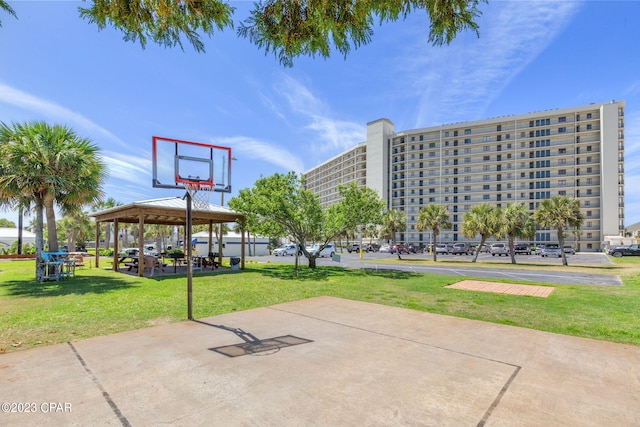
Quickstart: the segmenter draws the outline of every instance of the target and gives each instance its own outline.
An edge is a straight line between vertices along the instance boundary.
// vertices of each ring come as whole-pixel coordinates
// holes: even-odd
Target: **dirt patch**
[[[471,280],[466,280],[450,285],[444,287],[462,290],[468,290],[484,292],[502,293],[504,294],[533,296],[546,298],[553,292],[554,288],[549,286],[526,285],[505,283],[487,282]]]

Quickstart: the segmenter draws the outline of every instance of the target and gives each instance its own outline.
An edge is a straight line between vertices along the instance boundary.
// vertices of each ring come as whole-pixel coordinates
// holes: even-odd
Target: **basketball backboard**
[[[231,192],[231,148],[196,142],[153,136],[152,143],[153,188],[185,189],[185,184],[198,184],[212,187],[215,192]]]

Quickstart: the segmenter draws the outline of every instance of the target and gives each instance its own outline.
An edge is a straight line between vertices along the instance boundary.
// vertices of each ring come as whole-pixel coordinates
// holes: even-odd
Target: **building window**
[[[483,151],[486,152],[490,151],[490,147],[488,146],[483,146]]]
[[[486,194],[484,195],[483,196],[483,200],[490,200],[490,195]]]
[[[483,136],[483,142],[488,142],[490,141],[490,137],[488,136]]]
[[[561,169],[559,170],[558,171],[558,175],[566,175],[566,169]]]
[[[559,128],[558,129],[558,133],[566,133],[566,127],[561,127]]]
[[[563,123],[566,122],[566,116],[561,116],[563,117],[559,117],[558,120],[559,123]]]

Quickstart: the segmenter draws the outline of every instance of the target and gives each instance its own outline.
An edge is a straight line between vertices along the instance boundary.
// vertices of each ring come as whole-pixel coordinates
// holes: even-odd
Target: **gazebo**
[[[187,203],[185,199],[178,197],[163,198],[134,202],[126,205],[118,206],[90,214],[96,221],[96,232],[95,239],[96,254],[99,253],[100,224],[104,222],[114,222],[114,236],[119,234],[119,223],[138,224],[139,228],[139,236],[144,236],[144,224],[155,224],[177,226],[184,226],[186,231],[187,211]],[[220,205],[209,204],[208,209],[191,208],[191,225],[209,225],[209,241],[212,242],[213,225],[230,222],[238,222],[244,226],[244,216]],[[114,241],[114,251],[113,270],[118,271],[118,241],[117,237]],[[245,244],[244,233],[242,233],[241,246],[241,262],[240,266],[243,270],[245,266]],[[144,253],[144,239],[140,238],[138,243],[140,255]],[[138,275],[143,276],[143,268],[138,268]],[[99,267],[99,257],[96,255],[96,267]]]

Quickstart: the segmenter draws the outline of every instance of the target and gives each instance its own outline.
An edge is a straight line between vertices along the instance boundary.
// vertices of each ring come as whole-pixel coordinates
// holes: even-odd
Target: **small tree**
[[[16,227],[15,223],[9,220],[4,218],[0,218],[0,227],[5,228],[16,228]]]
[[[432,233],[433,257],[434,262],[437,261],[437,251],[435,250],[436,238],[439,235],[440,229],[451,229],[451,223],[449,220],[449,214],[445,206],[436,204],[431,204],[426,207],[420,209],[417,220],[416,227],[418,230],[422,231],[426,229],[430,229]]]
[[[342,198],[338,203],[330,206],[323,212],[318,196],[303,187],[294,171],[287,174],[274,174],[268,177],[259,178],[251,189],[242,189],[237,196],[228,201],[230,208],[245,215],[255,233],[277,237],[291,237],[293,241],[299,245],[301,250],[308,260],[310,268],[316,268],[316,260],[320,253],[329,243],[348,230],[355,230],[359,226],[379,221],[383,205],[375,193],[366,187],[338,187]],[[306,243],[312,241],[318,242],[321,246],[313,254],[306,249]]]
[[[535,234],[535,223],[532,216],[524,204],[517,203],[510,204],[502,211],[499,217],[498,226],[496,234],[498,237],[507,236],[512,264],[516,264],[514,245],[515,238],[532,238]]]
[[[565,232],[573,227],[577,233],[585,219],[581,212],[578,200],[563,196],[557,196],[550,199],[546,199],[541,202],[534,215],[535,220],[540,226],[551,228],[556,230],[562,257],[563,265],[568,265],[565,252],[563,251],[565,240]]]
[[[480,235],[481,239],[479,244],[476,249],[472,262],[476,262],[479,254],[488,237],[493,236],[496,232],[498,224],[498,219],[499,213],[498,209],[494,206],[486,204],[480,204],[473,207],[470,211],[465,214],[461,228],[464,236],[470,239],[475,237],[476,235]]]
[[[381,235],[385,236],[392,241],[393,245],[397,245],[397,239],[396,241],[397,232],[400,231],[405,230],[406,226],[406,218],[405,213],[399,210],[393,209],[388,211],[387,211],[383,219],[383,223],[381,231]],[[401,255],[399,250],[395,250],[399,259],[401,259]]]

